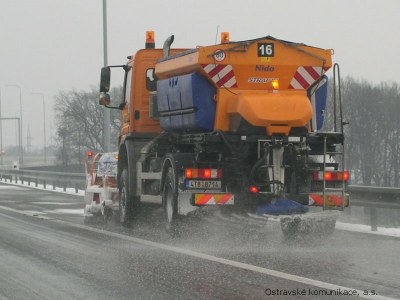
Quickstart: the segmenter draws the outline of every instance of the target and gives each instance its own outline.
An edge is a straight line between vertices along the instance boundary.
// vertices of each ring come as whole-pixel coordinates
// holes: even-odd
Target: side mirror
[[[99,100],[99,104],[105,106],[109,106],[111,101],[110,99],[110,95],[106,93],[101,93],[100,96]]]
[[[110,88],[110,80],[111,74],[110,67],[103,67],[101,70],[100,90],[101,93],[105,93],[109,92]]]

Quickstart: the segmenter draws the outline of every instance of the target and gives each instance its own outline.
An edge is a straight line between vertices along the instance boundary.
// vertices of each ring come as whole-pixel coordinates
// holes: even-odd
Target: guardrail
[[[351,205],[373,207],[400,208],[400,188],[382,187],[365,186],[353,185],[349,185],[350,201]]]
[[[400,188],[382,187],[365,186],[353,185],[349,185],[350,201],[350,206],[360,206],[364,207],[364,213],[369,216],[369,222],[371,227],[371,231],[378,231],[378,220],[379,210],[383,208],[390,209],[400,209]]]
[[[25,170],[6,170],[2,169],[0,172],[0,180],[24,184],[26,181],[30,186],[33,182],[37,188],[41,183],[46,189],[47,185],[52,185],[54,191],[56,187],[63,188],[64,192],[68,188],[74,188],[76,193],[78,193],[78,190],[85,190],[86,174],[78,173],[49,172],[47,171]]]
[[[77,194],[79,189],[85,190],[85,182],[86,178],[85,174],[78,173],[51,172],[47,171],[27,170],[0,169],[0,179],[24,183],[26,181],[29,185],[32,181],[36,187],[40,184],[44,184],[45,189],[48,184],[53,186],[53,190],[57,187],[63,188],[65,192],[66,188],[74,188]],[[372,207],[396,207],[400,208],[400,188],[378,187],[354,185],[349,185],[351,204],[356,205]]]

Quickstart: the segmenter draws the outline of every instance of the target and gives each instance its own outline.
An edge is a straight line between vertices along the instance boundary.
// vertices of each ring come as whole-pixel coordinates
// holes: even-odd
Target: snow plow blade
[[[295,215],[284,216],[280,217],[280,223],[282,231],[285,237],[289,238],[293,238],[297,236],[312,235],[328,235],[333,233],[335,228],[336,221],[339,216],[339,211],[323,211],[321,212],[312,212],[300,215],[297,214]]]
[[[339,211],[327,211],[309,212],[310,208],[295,201],[287,199],[274,199],[271,203],[259,206],[256,211],[257,215],[266,217],[271,216],[279,216],[280,223],[283,234],[286,238],[294,238],[298,236],[315,235],[327,235],[332,234],[335,228],[336,221],[339,215]]]

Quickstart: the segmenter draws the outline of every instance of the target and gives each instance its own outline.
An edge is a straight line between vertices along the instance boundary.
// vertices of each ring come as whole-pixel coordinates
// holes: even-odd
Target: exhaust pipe
[[[174,39],[174,35],[172,35],[166,39],[163,46],[163,54],[164,58],[169,56],[170,54],[170,49],[172,42],[173,44]]]

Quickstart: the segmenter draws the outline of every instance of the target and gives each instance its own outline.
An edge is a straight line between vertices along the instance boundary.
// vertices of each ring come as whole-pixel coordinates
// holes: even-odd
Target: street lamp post
[[[20,132],[19,136],[20,138],[20,146],[22,151],[21,152],[21,158],[20,166],[22,166],[23,162],[23,124],[22,119],[23,121],[22,114],[22,93],[20,85],[10,84],[5,85],[8,87],[13,87],[18,89],[19,91],[20,112],[19,128]]]
[[[21,133],[21,122],[20,118],[16,117],[0,117],[0,124],[2,120],[17,120],[18,122],[18,134],[20,135]],[[22,140],[20,136],[19,135],[19,166],[21,167],[23,162],[22,159],[23,156],[22,155],[23,151],[22,150],[21,140]]]
[[[3,165],[3,135],[2,126],[2,122],[0,122],[0,153],[1,165]],[[2,116],[1,96],[1,89],[0,91],[0,120]]]
[[[110,109],[103,107],[103,137],[104,151],[109,153],[110,149]],[[106,0],[103,0],[103,36],[104,58],[104,66],[105,68],[108,64],[107,43],[107,4]]]
[[[46,123],[45,106],[44,95],[43,93],[35,92],[30,94],[35,95],[40,95],[42,97],[43,109],[43,121],[44,145],[44,164],[47,164],[47,160],[46,143]]]

